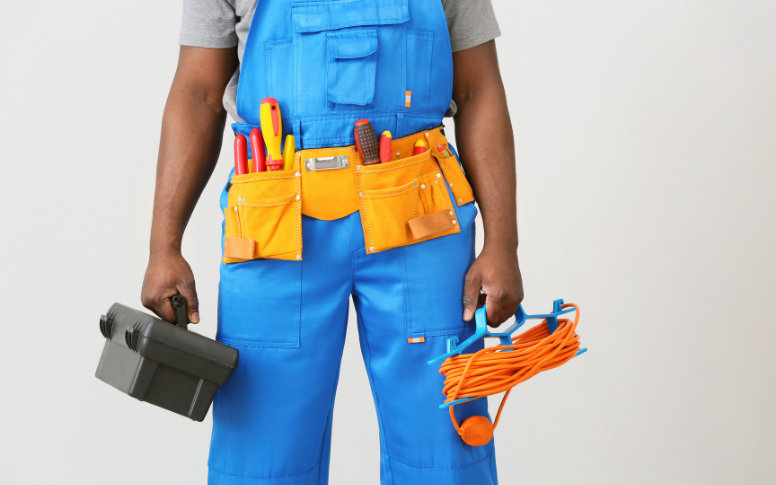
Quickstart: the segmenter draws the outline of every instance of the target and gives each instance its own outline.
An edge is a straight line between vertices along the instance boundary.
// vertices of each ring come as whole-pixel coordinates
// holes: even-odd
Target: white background
[[[590,353],[515,389],[497,431],[499,475],[502,484],[774,484],[776,327],[766,307],[774,302],[776,226],[776,2],[749,0],[561,1],[493,0],[503,34],[497,44],[517,141],[520,254],[529,313],[547,310],[553,299],[562,297],[582,306],[580,333]],[[205,483],[210,423],[197,424],[129,398],[92,377],[103,346],[97,319],[115,300],[137,307],[146,260],[161,115],[177,60],[181,2],[42,1],[1,3],[0,12],[0,190],[2,218],[0,237],[0,376],[0,483],[8,484],[100,483],[123,484]],[[379,452],[376,419],[353,325],[350,326],[334,420],[331,484],[378,484]],[[185,235],[184,252],[195,273],[202,305],[200,332],[214,336],[221,218],[217,197],[231,165],[229,130],[222,158]]]

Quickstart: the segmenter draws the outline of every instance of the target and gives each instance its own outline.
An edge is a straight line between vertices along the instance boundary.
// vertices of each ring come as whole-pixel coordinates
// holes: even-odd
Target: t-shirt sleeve
[[[474,47],[494,39],[501,35],[492,4],[490,0],[441,0],[445,11],[452,48],[454,52]]]
[[[211,48],[229,48],[237,45],[238,39],[235,30],[237,18],[234,7],[229,0],[183,0],[183,11],[182,26],[180,36],[180,45]]]

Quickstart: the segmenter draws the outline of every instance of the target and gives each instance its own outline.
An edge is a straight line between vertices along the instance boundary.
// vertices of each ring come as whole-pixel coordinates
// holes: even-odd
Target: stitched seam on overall
[[[437,471],[454,471],[461,470],[477,465],[486,460],[490,459],[493,453],[492,451],[483,458],[467,465],[459,467],[437,468],[420,468],[411,466],[391,457],[390,459],[401,465],[414,470]]]
[[[378,415],[378,420],[380,435],[385,437],[386,435],[384,431],[384,422],[379,401],[378,393],[374,386],[374,381],[371,367],[372,353],[371,348],[367,334],[366,325],[362,315],[357,310],[357,316],[360,320],[362,324],[362,328],[364,329],[364,339],[369,354],[368,358],[369,362],[365,362],[365,366],[367,371],[371,389],[372,389],[375,403],[376,411]],[[386,437],[385,439],[385,445],[386,449],[385,452],[388,457],[388,462],[390,467],[391,460],[390,453],[388,449],[388,442]],[[394,475],[391,469],[391,480],[393,483],[393,477]]]
[[[313,467],[306,471],[295,474],[282,477],[271,477],[267,478],[263,477],[254,477],[242,475],[238,475],[222,471],[212,467],[209,467],[210,470],[224,475],[240,478],[252,480],[262,481],[277,480],[284,480],[290,478],[296,477],[310,473],[320,464],[320,460],[314,464]]]

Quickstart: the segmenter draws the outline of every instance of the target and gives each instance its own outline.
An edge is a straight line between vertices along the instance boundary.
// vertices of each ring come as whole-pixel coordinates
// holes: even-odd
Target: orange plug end
[[[492,440],[494,432],[494,428],[489,419],[483,416],[472,416],[464,421],[461,425],[459,433],[464,442],[472,446],[484,446]]]

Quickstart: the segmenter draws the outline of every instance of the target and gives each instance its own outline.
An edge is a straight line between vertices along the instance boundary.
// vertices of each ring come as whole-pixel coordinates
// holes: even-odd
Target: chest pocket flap
[[[365,106],[372,103],[374,95],[376,68],[376,53],[378,45],[377,36],[377,31],[373,29],[329,32],[327,35],[328,63],[327,70],[327,99],[329,103],[357,105]]]

